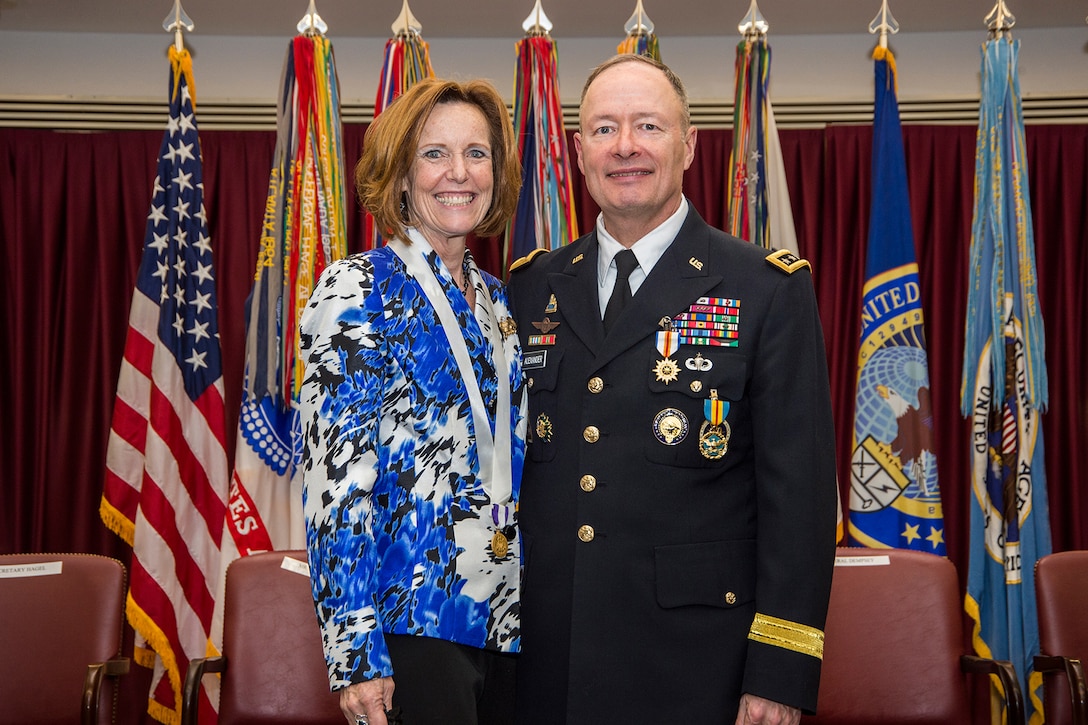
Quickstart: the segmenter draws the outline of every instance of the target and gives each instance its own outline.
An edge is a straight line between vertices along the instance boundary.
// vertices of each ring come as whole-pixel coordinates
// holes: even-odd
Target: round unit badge
[[[653,423],[653,431],[656,438],[665,445],[677,445],[686,437],[689,427],[688,419],[682,411],[674,408],[667,408],[656,414]]]

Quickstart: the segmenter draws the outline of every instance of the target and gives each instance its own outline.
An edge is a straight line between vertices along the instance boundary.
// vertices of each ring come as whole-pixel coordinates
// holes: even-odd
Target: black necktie
[[[636,256],[630,249],[624,249],[614,257],[617,267],[617,276],[614,288],[606,306],[603,321],[606,335],[624,307],[631,298],[631,292],[629,278],[634,269],[639,266]]]

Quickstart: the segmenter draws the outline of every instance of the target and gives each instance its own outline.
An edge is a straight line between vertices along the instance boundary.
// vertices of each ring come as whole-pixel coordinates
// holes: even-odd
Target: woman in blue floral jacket
[[[312,586],[330,678],[348,722],[386,725],[388,708],[398,707],[405,725],[439,721],[447,725],[511,721],[514,654],[518,649],[520,547],[516,515],[525,437],[520,349],[503,284],[478,268],[466,246],[467,234],[494,235],[503,229],[516,204],[521,181],[518,155],[506,106],[490,83],[419,82],[393,104],[369,127],[355,177],[358,195],[388,240],[387,246],[335,262],[324,271],[300,322],[300,345],[306,368],[300,403],[305,434],[304,505]]]

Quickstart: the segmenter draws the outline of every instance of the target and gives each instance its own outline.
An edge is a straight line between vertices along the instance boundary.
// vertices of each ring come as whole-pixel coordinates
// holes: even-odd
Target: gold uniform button
[[[587,426],[583,432],[583,437],[586,442],[593,443],[598,442],[600,435],[600,430],[595,426]]]
[[[532,388],[534,384],[534,378],[530,377],[529,377],[527,381],[527,387]]]
[[[589,474],[581,476],[580,483],[581,489],[586,492],[590,492],[594,490],[597,482],[594,476]]]
[[[736,594],[732,591],[726,593],[724,599],[727,604],[732,605],[736,603],[737,599]]]
[[[582,525],[578,530],[578,538],[583,542],[591,542],[595,536],[595,532],[592,526],[588,525]]]
[[[596,376],[591,378],[588,382],[588,389],[591,393],[595,394],[600,393],[603,389],[604,385],[603,380],[599,377]]]

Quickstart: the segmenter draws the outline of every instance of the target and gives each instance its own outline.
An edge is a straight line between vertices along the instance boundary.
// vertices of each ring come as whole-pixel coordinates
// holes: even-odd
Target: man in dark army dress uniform
[[[835,545],[836,493],[833,431],[825,352],[808,263],[786,252],[771,253],[709,227],[682,195],[682,177],[697,145],[682,84],[666,67],[643,56],[616,56],[593,72],[584,88],[575,147],[590,192],[602,211],[595,230],[558,251],[537,254],[513,264],[509,288],[524,350],[530,429],[520,511],[525,566],[518,690],[518,722],[547,725],[797,723],[802,712],[815,710]]]

